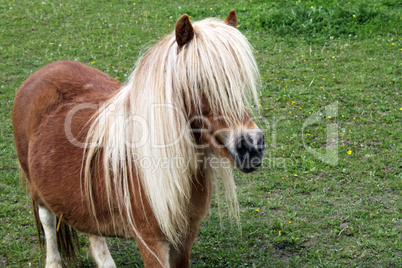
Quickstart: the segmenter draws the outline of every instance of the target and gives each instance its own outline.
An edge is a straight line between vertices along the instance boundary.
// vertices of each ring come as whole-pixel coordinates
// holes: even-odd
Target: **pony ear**
[[[228,24],[229,26],[233,26],[231,27],[237,28],[237,17],[236,13],[234,9],[231,9],[231,10],[229,14],[225,20],[224,19],[224,23]]]
[[[179,49],[181,48],[192,40],[194,36],[194,31],[191,23],[187,14],[185,14],[178,20],[175,27],[175,31],[176,41],[178,45]]]

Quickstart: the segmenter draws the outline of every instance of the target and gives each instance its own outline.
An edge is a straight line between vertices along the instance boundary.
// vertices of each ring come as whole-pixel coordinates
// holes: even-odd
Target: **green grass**
[[[76,60],[98,68],[121,81],[125,81],[139,55],[163,36],[173,31],[175,22],[182,14],[188,13],[193,21],[212,16],[224,18],[231,8],[235,8],[239,17],[239,28],[248,38],[255,50],[255,55],[260,68],[262,85],[260,126],[265,130],[267,146],[264,168],[250,175],[235,173],[241,210],[241,232],[227,214],[223,205],[221,219],[214,198],[209,214],[203,222],[192,252],[192,267],[397,267],[402,265],[401,219],[402,159],[402,99],[401,95],[402,39],[400,26],[402,7],[400,0],[366,1],[210,1],[165,3],[161,1],[8,1],[0,0],[0,194],[0,266],[22,267],[43,265],[40,250],[36,240],[29,200],[18,179],[11,121],[11,111],[16,90],[31,73],[52,61],[64,59]],[[108,239],[112,254],[118,267],[142,267],[142,262],[137,247],[132,240]],[[80,267],[93,267],[92,261],[86,257],[87,240],[83,236]],[[313,155],[312,151],[325,156],[332,152],[337,157],[326,162]],[[327,127],[332,127],[333,137],[327,142]],[[318,118],[313,122],[308,120],[313,116]],[[328,107],[338,108],[331,112]]]

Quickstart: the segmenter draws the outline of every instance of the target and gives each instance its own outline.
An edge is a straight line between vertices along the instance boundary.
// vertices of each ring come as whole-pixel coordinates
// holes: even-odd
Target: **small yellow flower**
[[[351,149],[350,151],[349,149],[347,152],[348,155],[351,155],[352,153]]]
[[[289,114],[293,113],[291,112],[290,110]]]
[[[210,10],[213,10],[213,8],[210,8]]]
[[[312,134],[309,133],[306,135],[310,136]]]
[[[91,62],[91,64],[95,64],[95,62]]]
[[[353,14],[353,18],[357,17],[355,16],[357,15]]]
[[[282,234],[280,230],[279,232],[279,236],[283,235]]]
[[[295,103],[295,101],[292,101],[291,105],[294,105]]]
[[[259,209],[256,209],[256,212],[259,212]]]
[[[284,180],[284,177],[281,178]]]
[[[395,43],[392,43],[392,45],[395,45]]]
[[[299,110],[302,110],[301,106],[300,108],[299,106]]]
[[[323,82],[325,79],[326,78],[322,78]]]
[[[269,108],[265,108],[265,110],[269,110]]]
[[[314,6],[311,6],[311,8],[314,8]]]
[[[353,117],[353,120],[355,120],[355,117]],[[401,109],[402,109],[402,108],[401,107]]]
[[[330,119],[333,117],[329,116],[327,117]]]
[[[293,175],[296,177],[298,177],[298,175],[296,174]]]
[[[293,222],[289,221],[289,225],[290,224]]]

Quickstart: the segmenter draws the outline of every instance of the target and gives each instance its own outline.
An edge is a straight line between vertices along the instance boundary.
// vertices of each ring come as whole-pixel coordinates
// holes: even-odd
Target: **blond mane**
[[[204,167],[199,164],[197,157],[194,138],[188,123],[191,110],[201,116],[202,105],[201,101],[206,99],[212,112],[225,117],[229,125],[241,122],[250,95],[257,104],[257,82],[258,72],[250,44],[237,29],[215,19],[207,19],[193,24],[195,37],[179,51],[174,34],[168,35],[139,60],[127,84],[122,87],[118,93],[105,103],[94,116],[87,137],[83,172],[84,188],[91,207],[95,208],[92,190],[93,175],[91,165],[102,154],[103,177],[105,182],[110,212],[117,203],[119,214],[124,216],[127,232],[134,231],[141,240],[141,235],[136,227],[130,195],[137,192],[134,188],[133,178],[138,178],[161,229],[170,243],[176,247],[180,246],[181,235],[188,230],[187,216],[190,210],[192,179]],[[216,168],[208,167],[203,171],[210,183],[218,176],[224,182],[231,209],[236,216],[238,210],[234,183],[231,168],[224,167]]]

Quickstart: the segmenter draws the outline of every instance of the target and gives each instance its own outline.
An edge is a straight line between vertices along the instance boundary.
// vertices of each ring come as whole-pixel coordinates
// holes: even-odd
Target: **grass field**
[[[120,81],[125,81],[139,55],[163,36],[173,30],[177,19],[186,12],[193,21],[213,16],[225,18],[231,8],[235,8],[239,18],[239,30],[245,34],[254,48],[262,80],[260,126],[264,129],[268,146],[263,168],[249,176],[235,172],[241,211],[241,231],[227,214],[223,203],[220,218],[214,198],[209,214],[203,222],[192,252],[192,267],[402,267],[402,261],[402,199],[402,95],[401,75],[402,69],[401,0],[309,1],[178,1],[166,3],[162,1],[54,1],[0,0],[0,267],[43,267],[43,260],[36,240],[29,199],[18,178],[11,119],[13,100],[17,89],[32,72],[51,62],[63,59],[76,60],[100,69]],[[132,240],[108,239],[110,249],[118,267],[142,267],[142,262],[137,247]],[[93,267],[93,262],[86,254],[88,243],[83,236],[79,267]]]

